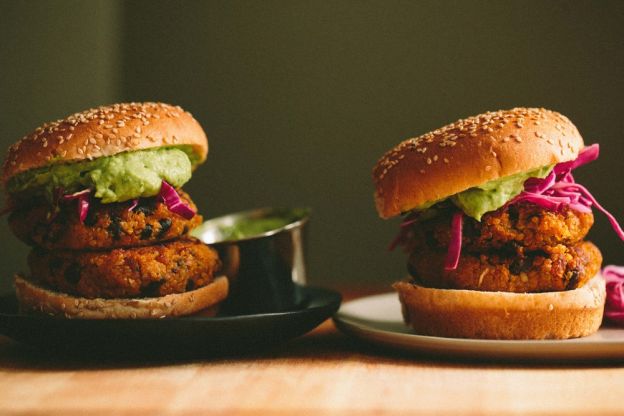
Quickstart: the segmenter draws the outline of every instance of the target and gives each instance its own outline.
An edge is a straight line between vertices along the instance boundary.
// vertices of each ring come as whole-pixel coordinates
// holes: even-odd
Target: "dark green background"
[[[459,118],[491,110],[521,106],[545,106],[567,114],[577,125],[588,143],[601,142],[602,158],[576,175],[620,220],[624,221],[624,197],[622,190],[624,143],[624,2],[620,1],[456,1],[405,2],[401,1],[251,1],[247,2],[61,1],[0,2],[0,136],[2,149],[45,121],[96,105],[129,100],[159,100],[178,104],[191,111],[207,130],[211,147],[208,163],[198,170],[187,188],[206,217],[266,205],[313,207],[308,256],[310,280],[316,284],[337,285],[354,282],[387,284],[405,274],[404,254],[385,250],[396,231],[398,221],[382,221],[375,216],[370,170],[382,153],[406,137],[421,134]],[[12,236],[2,220],[0,273],[5,276],[4,289],[13,271],[24,268],[27,249]],[[591,237],[600,244],[608,263],[624,263],[623,247],[599,214]]]

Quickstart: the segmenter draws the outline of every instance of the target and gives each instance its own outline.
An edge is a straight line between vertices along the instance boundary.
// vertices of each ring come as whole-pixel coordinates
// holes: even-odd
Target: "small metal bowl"
[[[310,210],[302,208],[292,209],[262,208],[232,214],[208,220],[192,232],[192,235],[217,250],[223,265],[223,273],[230,279],[230,294],[222,306],[222,311],[227,314],[243,314],[281,312],[297,309],[303,306],[306,300],[298,289],[298,285],[304,285],[306,281],[305,258],[304,254],[305,226],[308,221]]]

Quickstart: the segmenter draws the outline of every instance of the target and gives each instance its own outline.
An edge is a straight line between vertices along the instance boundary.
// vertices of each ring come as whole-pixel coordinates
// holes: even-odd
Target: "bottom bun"
[[[68,318],[91,319],[141,319],[173,317],[194,314],[200,312],[202,316],[212,315],[216,314],[218,304],[226,298],[228,293],[228,279],[222,275],[209,284],[195,290],[182,293],[150,298],[112,299],[97,298],[93,299],[72,296],[68,294],[57,292],[41,287],[22,276],[16,274],[15,279],[16,295],[22,312],[61,316]]]
[[[529,293],[489,292],[482,291],[426,288],[410,282],[397,282],[393,286],[398,292],[404,319],[418,334],[447,337],[493,339],[563,339],[587,336],[597,331],[601,324],[606,294],[604,279],[601,275],[597,275],[582,287],[574,290],[557,292]]]

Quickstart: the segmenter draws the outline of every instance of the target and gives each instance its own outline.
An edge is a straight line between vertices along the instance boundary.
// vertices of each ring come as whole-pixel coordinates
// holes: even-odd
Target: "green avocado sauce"
[[[450,200],[457,206],[467,215],[479,221],[484,214],[488,212],[497,210],[510,200],[522,192],[526,180],[532,177],[543,178],[549,174],[554,165],[549,165],[527,172],[520,173],[512,175],[499,179],[490,181],[480,186],[467,189],[450,197]],[[442,201],[435,201],[422,205],[414,210],[423,211],[427,210],[435,204]]]
[[[280,217],[265,217],[263,218],[239,220],[236,224],[226,227],[220,227],[220,230],[223,240],[236,240],[259,235],[264,233],[281,228],[287,225],[292,221],[288,218]]]
[[[219,218],[205,221],[203,224],[191,231],[191,235],[202,240],[207,244],[211,244],[228,241],[233,241],[240,240],[262,236],[266,233],[277,231],[289,225],[305,219],[309,216],[310,211],[305,208],[296,208],[292,209],[273,209],[269,212],[260,216],[239,215],[233,222],[228,221],[223,224],[223,219]]]
[[[51,201],[56,190],[61,188],[65,194],[72,193],[88,188],[93,190],[93,195],[104,203],[120,202],[140,197],[150,197],[158,194],[163,179],[175,187],[180,187],[190,179],[192,172],[192,150],[182,147],[156,148],[122,153],[111,156],[73,163],[59,163],[21,173],[12,178],[7,185],[8,193],[15,195],[42,195]]]

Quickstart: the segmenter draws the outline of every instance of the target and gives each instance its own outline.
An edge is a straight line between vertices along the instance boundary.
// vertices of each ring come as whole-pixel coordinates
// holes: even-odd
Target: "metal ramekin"
[[[309,218],[309,209],[260,208],[231,214],[208,220],[191,234],[217,250],[223,265],[223,272],[230,280],[230,293],[221,310],[226,314],[241,314],[283,312],[301,307],[305,301],[304,296],[297,289],[297,285],[304,285],[306,281],[304,246],[306,225]],[[292,219],[286,225],[244,238],[226,240],[223,232],[224,228],[230,227],[242,220],[263,218],[275,216]]]

